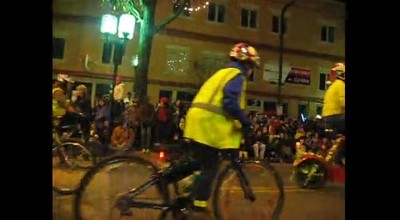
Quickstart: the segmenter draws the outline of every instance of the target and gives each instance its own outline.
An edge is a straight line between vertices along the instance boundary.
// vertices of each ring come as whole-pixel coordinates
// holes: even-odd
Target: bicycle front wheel
[[[129,219],[156,219],[160,213],[159,210],[140,208],[132,208],[127,211],[132,211],[131,216],[122,216],[120,211],[116,206],[116,201],[119,196],[127,193],[131,190],[139,187],[148,181],[157,169],[152,163],[136,156],[116,156],[103,160],[90,169],[82,179],[80,186],[77,190],[74,202],[74,214],[76,220],[106,220]],[[145,202],[164,203],[163,197],[156,185],[152,185],[139,194],[135,199]]]
[[[75,140],[67,140],[60,143],[53,147],[52,151],[53,157],[53,165],[52,169],[53,177],[53,190],[59,194],[64,195],[69,195],[73,194],[78,184],[80,179],[82,178],[86,171],[81,169],[74,169],[78,167],[83,168],[92,166],[94,162],[91,152],[81,143]]]
[[[78,168],[87,169],[93,166],[95,162],[95,158],[91,151],[81,142],[75,139],[67,139],[62,141],[58,147],[63,157],[64,163],[68,166],[72,168]]]
[[[245,218],[260,220],[278,220],[283,207],[284,199],[284,191],[283,182],[280,176],[270,164],[265,161],[246,161],[242,164],[244,173],[255,196],[255,202],[243,198],[244,192],[241,186],[239,177],[237,171],[231,166],[229,166],[220,173],[218,177],[213,199],[213,203],[214,215],[220,220],[237,220]]]

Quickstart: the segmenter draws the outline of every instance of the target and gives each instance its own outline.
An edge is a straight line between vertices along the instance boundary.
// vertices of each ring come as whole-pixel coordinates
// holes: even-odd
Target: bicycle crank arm
[[[125,195],[118,196],[115,202],[115,204],[114,206],[120,210],[120,213],[121,217],[124,216],[132,216],[133,214],[131,208],[130,200],[129,196],[125,194]]]
[[[244,195],[245,199],[248,199],[253,202],[257,199],[256,198],[255,194],[254,194],[252,189],[249,187],[245,187],[244,190]]]

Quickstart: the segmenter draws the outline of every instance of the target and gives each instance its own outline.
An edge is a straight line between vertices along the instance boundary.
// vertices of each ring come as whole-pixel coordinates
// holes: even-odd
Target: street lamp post
[[[118,17],[114,15],[110,14],[105,14],[102,16],[101,27],[101,33],[104,34],[106,42],[105,41],[105,46],[111,47],[114,43],[113,60],[114,67],[113,72],[113,78],[111,94],[110,101],[110,124],[113,124],[114,118],[113,107],[114,101],[114,89],[116,85],[116,81],[118,73],[118,67],[122,62],[122,58],[125,51],[125,47],[127,40],[132,40],[133,36],[135,24],[135,16],[127,14],[123,14]],[[109,134],[111,135],[113,126],[109,126],[110,130]]]
[[[284,38],[283,39],[284,34],[283,29],[284,31],[284,16],[288,8],[293,5],[296,1],[297,0],[292,0],[285,5],[281,11],[280,18],[280,29],[279,38],[280,42],[279,51],[279,61],[278,80],[278,107],[281,108],[282,108],[282,87],[283,85],[281,81],[282,81],[282,74],[283,58]]]

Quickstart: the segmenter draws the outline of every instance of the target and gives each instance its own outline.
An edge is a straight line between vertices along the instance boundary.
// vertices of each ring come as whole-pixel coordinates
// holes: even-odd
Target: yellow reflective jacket
[[[53,98],[52,101],[52,109],[53,117],[58,118],[59,118],[65,115],[66,113],[66,109],[60,106],[58,101],[57,100]]]
[[[344,114],[345,112],[345,82],[341,80],[335,80],[330,86],[326,92],[325,95],[324,99],[324,103],[322,112],[322,116],[328,116],[340,114]]]
[[[200,89],[193,101],[191,107],[188,111],[185,120],[184,137],[206,145],[220,149],[234,148],[235,149],[239,148],[242,135],[240,129],[241,125],[240,122],[227,115],[222,106],[223,92],[225,85],[232,79],[241,73],[239,69],[235,68],[225,68],[218,71],[206,81]],[[242,90],[240,96],[240,108],[245,109],[245,93],[247,86],[247,82],[244,75]]]

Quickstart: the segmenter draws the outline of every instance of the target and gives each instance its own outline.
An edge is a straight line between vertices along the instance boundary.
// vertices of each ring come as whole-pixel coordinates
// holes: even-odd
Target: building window
[[[259,69],[255,68],[253,69],[253,73],[249,78],[248,76],[248,81],[251,82],[253,82],[255,79],[257,72],[260,71]]]
[[[192,4],[192,0],[188,0],[190,1],[185,1],[184,5],[185,3],[184,9],[182,13],[182,15],[189,17],[193,9],[191,8]],[[178,9],[180,6],[180,1],[178,0],[173,0],[173,13],[175,13]]]
[[[288,115],[288,103],[283,103],[282,106],[282,114],[284,115]]]
[[[194,93],[181,91],[177,91],[177,96],[176,100],[181,100],[181,102],[186,102],[184,103],[190,102],[194,99],[195,95]]]
[[[58,59],[63,59],[64,55],[65,39],[63,38],[57,38],[53,37],[52,54],[53,52],[52,57]]]
[[[300,120],[304,121],[304,117],[303,119],[304,116],[306,118],[308,115],[308,105],[304,104],[299,104],[298,107],[298,115],[300,119]],[[303,115],[303,118],[302,116]]]
[[[185,75],[189,70],[189,50],[185,48],[184,48],[171,47],[167,48],[167,57],[166,70],[167,74],[174,75]]]
[[[204,81],[209,78],[209,76],[213,74],[220,69],[223,68],[226,63],[226,58],[225,54],[221,54],[220,52],[214,52],[216,51],[212,52],[203,52],[201,56],[201,61],[200,65],[197,66],[199,74],[198,76],[200,81]]]
[[[318,106],[317,105],[316,110],[317,115],[321,115],[322,113],[322,106]]]
[[[105,96],[103,95],[110,95],[112,86],[110,82],[110,84],[97,83],[96,86],[95,97],[97,98],[101,98]]]
[[[264,101],[263,106],[264,111],[267,115],[271,116],[269,115],[275,115],[276,113],[277,107],[277,103],[273,101]]]
[[[261,107],[261,102],[260,100],[252,99],[247,99],[247,106],[250,107],[257,107],[257,108]]]
[[[242,27],[253,28],[257,28],[257,11],[253,10],[245,9],[241,9],[241,25]]]
[[[327,87],[326,82],[329,78],[329,75],[324,73],[320,73],[319,84],[319,90],[325,91]]]
[[[272,19],[272,32],[275,33],[280,33],[280,17],[278,16],[273,16]],[[284,18],[283,23],[283,31],[284,35],[286,33],[287,25],[287,20],[288,19]]]
[[[159,93],[159,100],[164,97],[165,97],[166,99],[167,97],[170,102],[172,98],[172,91],[170,90],[160,90]]]
[[[327,42],[334,43],[334,34],[335,28],[331,26],[322,26],[321,29],[321,41]]]
[[[222,23],[224,22],[225,10],[225,6],[220,4],[210,3],[208,7],[208,20],[210,21],[219,22],[217,23]]]

